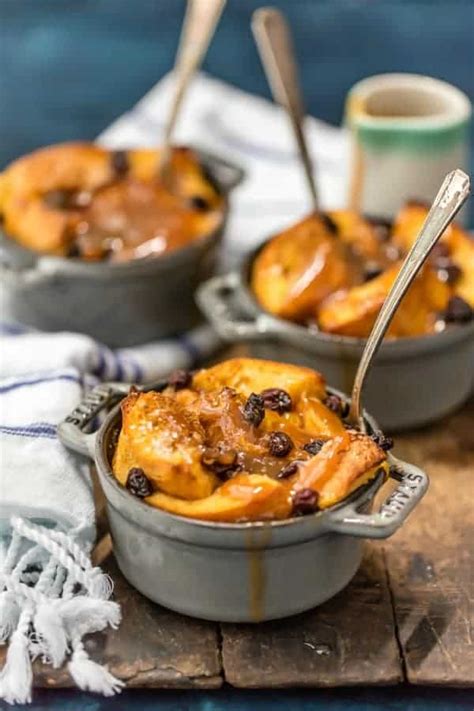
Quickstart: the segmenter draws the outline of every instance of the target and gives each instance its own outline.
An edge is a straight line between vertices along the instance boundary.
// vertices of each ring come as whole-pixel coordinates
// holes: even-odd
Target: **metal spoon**
[[[218,21],[225,5],[226,0],[188,0],[187,8],[180,39],[173,72],[175,80],[174,94],[165,127],[164,138],[160,155],[158,170],[161,178],[166,178],[171,156],[171,140],[185,93],[194,74],[202,62],[214,33]]]
[[[287,113],[292,125],[313,205],[314,210],[318,209],[317,191],[313,173],[312,163],[308,150],[303,129],[305,111],[298,76],[297,63],[293,47],[290,29],[283,14],[275,8],[270,7],[257,9],[252,17],[252,28],[265,72],[275,101],[283,106]]]
[[[365,346],[356,374],[352,391],[349,419],[352,424],[364,431],[364,421],[362,417],[361,398],[366,377],[373,359],[376,354],[391,321],[405,294],[426,260],[431,250],[467,199],[470,191],[470,178],[461,170],[457,169],[447,175],[434,201],[417,238],[406,258],[388,295],[381,309]]]

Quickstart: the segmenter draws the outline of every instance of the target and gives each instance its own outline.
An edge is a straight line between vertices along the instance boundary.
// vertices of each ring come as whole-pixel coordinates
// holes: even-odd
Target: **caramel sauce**
[[[256,532],[250,530],[246,532],[248,568],[249,598],[249,605],[250,617],[253,622],[260,622],[265,616],[265,600],[267,579],[264,561],[264,551],[271,539],[271,528],[266,528]]]
[[[221,212],[210,208],[205,210],[194,207],[192,201],[179,195],[174,194],[158,183],[144,182],[131,177],[126,177],[103,187],[91,195],[89,204],[76,215],[74,229],[75,239],[80,255],[87,259],[101,259],[105,257],[114,261],[122,261],[160,255],[184,246],[191,241],[208,233],[218,226],[221,218]]]
[[[301,467],[297,488],[311,488],[318,490],[334,476],[337,471],[344,456],[349,450],[351,439],[347,431],[342,434],[329,441],[322,449],[319,454],[306,465]]]

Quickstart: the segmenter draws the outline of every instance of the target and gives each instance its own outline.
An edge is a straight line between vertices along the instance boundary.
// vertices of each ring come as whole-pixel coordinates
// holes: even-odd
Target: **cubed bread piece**
[[[119,481],[125,486],[130,469],[136,467],[141,468],[155,487],[166,493],[186,499],[199,499],[210,495],[218,483],[218,479],[201,465],[201,458],[204,447],[204,432],[198,418],[191,412],[183,408],[172,398],[157,392],[152,391],[145,393],[132,392],[122,403],[122,428],[113,461],[114,472]]]
[[[285,390],[290,396],[295,406],[301,398],[314,397],[321,399],[325,398],[325,382],[323,376],[310,368],[272,361],[249,358],[236,358],[224,361],[214,366],[198,371],[193,378],[193,388],[198,390],[209,391],[229,386],[247,398],[252,392],[258,393],[270,388],[279,388]]]
[[[318,453],[308,461],[300,466],[297,479],[293,484],[294,491],[309,488],[319,493],[318,504],[320,508],[327,508],[346,496],[354,487],[354,483],[369,472],[375,473],[375,468],[386,460],[385,452],[368,436],[354,431],[346,431],[343,435],[335,437],[327,442]]]
[[[268,241],[256,258],[252,268],[251,283],[252,290],[262,307],[269,312],[280,317],[295,320],[304,320],[311,312],[326,296],[347,283],[350,278],[350,269],[342,244],[333,235],[321,215],[313,214]]]
[[[216,522],[229,522],[285,519],[291,514],[291,502],[288,487],[266,476],[242,473],[237,475],[217,489],[211,496],[197,501],[185,501],[158,492],[147,498],[146,502],[171,513],[187,517]]]
[[[331,296],[320,306],[317,316],[320,327],[325,332],[348,336],[364,338],[369,335],[378,314],[395,280],[401,265],[397,264],[378,276],[363,284],[346,291],[341,291]],[[388,330],[388,336],[396,337],[422,335],[433,331],[439,313],[445,309],[449,299],[450,291],[449,287],[438,279],[434,270],[427,265],[422,271],[410,288],[397,311]]]
[[[354,210],[339,210],[329,212],[329,216],[334,222],[338,229],[338,238],[351,247],[354,253],[364,259],[376,261],[380,258],[381,252],[381,242],[377,235],[377,227]]]

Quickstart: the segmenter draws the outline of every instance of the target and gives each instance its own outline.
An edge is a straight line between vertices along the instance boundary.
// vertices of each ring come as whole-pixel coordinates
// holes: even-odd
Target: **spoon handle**
[[[214,33],[218,21],[225,5],[226,0],[188,0],[187,8],[180,39],[173,72],[175,81],[174,94],[164,130],[164,138],[160,155],[159,172],[163,177],[169,163],[171,151],[171,139],[177,120],[184,96],[194,74],[202,62]]]
[[[283,106],[287,112],[293,129],[311,197],[314,210],[318,209],[317,191],[313,173],[313,168],[303,131],[304,111],[303,101],[298,76],[298,70],[290,30],[283,14],[277,9],[269,7],[257,9],[253,14],[252,21],[252,28],[265,72],[275,101]]]
[[[373,359],[376,354],[391,321],[405,294],[426,260],[432,248],[465,202],[470,192],[470,178],[462,171],[457,169],[447,175],[434,201],[417,238],[406,258],[389,293],[384,302],[368,339],[359,364],[353,387],[351,399],[350,421],[357,426],[363,427],[363,420],[361,414],[361,396],[366,376]]]

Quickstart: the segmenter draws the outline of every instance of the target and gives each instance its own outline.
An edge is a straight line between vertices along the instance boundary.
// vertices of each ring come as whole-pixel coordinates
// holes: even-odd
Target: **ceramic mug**
[[[403,203],[408,199],[424,200],[431,203],[445,175],[454,168],[468,169],[469,153],[469,126],[471,115],[471,104],[467,96],[455,87],[443,81],[421,75],[400,73],[377,75],[358,82],[349,93],[346,105],[346,119],[352,134],[352,160],[350,190],[350,206],[369,215],[390,219],[394,217]]]

